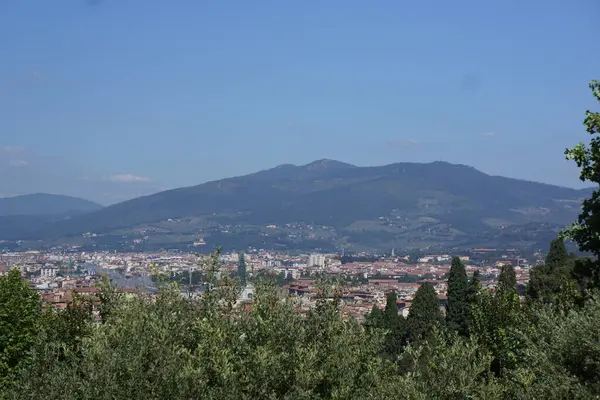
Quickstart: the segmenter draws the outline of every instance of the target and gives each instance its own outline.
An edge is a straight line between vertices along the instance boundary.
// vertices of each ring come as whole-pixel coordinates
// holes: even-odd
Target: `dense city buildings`
[[[429,254],[418,256],[403,255],[395,249],[389,256],[358,255],[342,257],[338,254],[323,254],[317,253],[293,255],[271,251],[251,249],[243,253],[233,252],[220,254],[218,278],[225,276],[238,277],[240,303],[251,301],[254,289],[253,282],[269,274],[275,278],[285,294],[297,297],[298,311],[306,311],[313,307],[319,294],[319,279],[324,278],[336,279],[343,284],[341,298],[345,313],[360,320],[375,306],[384,309],[387,293],[394,291],[397,295],[398,314],[408,315],[413,298],[419,286],[426,282],[433,285],[442,308],[447,300],[447,280],[452,256],[448,254]],[[207,256],[176,252],[140,253],[88,252],[73,253],[29,251],[25,252],[0,254],[0,275],[16,267],[50,307],[63,308],[71,301],[73,293],[95,294],[101,278],[106,275],[120,291],[153,294],[158,290],[153,275],[160,274],[178,282],[182,295],[201,296],[206,284],[205,263]],[[529,268],[540,261],[542,256],[538,253],[528,259],[521,256],[516,250],[500,251],[493,249],[474,249],[460,256],[469,276],[478,269],[483,287],[494,288],[502,265],[513,264],[519,285],[524,286],[529,279]]]

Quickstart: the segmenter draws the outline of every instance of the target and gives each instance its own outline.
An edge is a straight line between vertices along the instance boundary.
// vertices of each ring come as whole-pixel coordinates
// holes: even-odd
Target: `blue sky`
[[[577,169],[562,158],[564,148],[587,138],[582,123],[584,110],[596,106],[586,83],[600,78],[599,27],[600,4],[597,0],[547,1],[486,0],[360,1],[164,0],[5,0],[0,3],[0,142],[0,195],[45,191],[79,195],[107,203],[146,193],[251,172],[284,163],[302,164],[326,157],[360,165],[378,165],[396,162],[441,160],[472,165],[484,172],[577,187]]]

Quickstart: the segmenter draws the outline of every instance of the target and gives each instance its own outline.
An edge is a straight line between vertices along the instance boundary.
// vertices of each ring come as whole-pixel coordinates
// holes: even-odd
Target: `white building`
[[[46,277],[55,277],[57,274],[58,270],[59,269],[53,266],[45,266],[41,268],[41,276]]]
[[[238,301],[250,301],[253,299],[254,293],[254,286],[250,283],[249,283],[243,287],[241,292],[238,298]]]
[[[316,266],[321,267],[325,267],[325,256],[322,254],[312,254],[309,256],[308,265],[309,267]]]
[[[301,272],[299,269],[295,268],[280,268],[275,270],[276,272],[280,274],[283,272],[285,276],[285,278],[298,279],[301,277]]]

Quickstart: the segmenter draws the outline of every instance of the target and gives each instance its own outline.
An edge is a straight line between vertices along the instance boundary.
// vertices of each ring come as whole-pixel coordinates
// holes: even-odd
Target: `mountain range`
[[[99,210],[104,207],[96,203],[82,199],[68,196],[40,193],[35,194],[25,195],[4,198],[0,198],[0,217],[9,216],[13,216],[54,215],[71,215],[85,213]]]
[[[477,245],[508,246],[522,245],[537,246],[552,236],[557,229],[576,220],[582,200],[591,194],[591,189],[575,189],[490,175],[468,166],[443,162],[421,163],[398,163],[384,166],[360,167],[332,160],[320,160],[301,166],[288,164],[250,174],[167,191],[126,201],[109,207],[92,206],[84,213],[70,214],[68,218],[41,219],[36,223],[32,212],[22,212],[28,219],[26,228],[11,232],[0,228],[0,239],[44,240],[49,243],[75,243],[81,246],[116,247],[123,249],[190,247],[194,242],[206,243],[211,247],[222,245],[238,249],[253,246],[267,248],[312,248],[331,249],[343,247],[362,249],[451,247]]]
[[[43,227],[77,215],[93,212],[104,207],[88,200],[68,196],[42,193],[23,195],[4,198],[0,198],[0,239],[27,237],[35,237],[37,232]]]

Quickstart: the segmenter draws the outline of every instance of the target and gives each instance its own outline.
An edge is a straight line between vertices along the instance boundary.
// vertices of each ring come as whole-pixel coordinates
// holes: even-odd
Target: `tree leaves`
[[[27,356],[35,341],[40,328],[41,316],[41,304],[38,295],[30,289],[27,282],[22,278],[19,269],[13,268],[4,276],[0,276],[0,385],[14,373],[27,360]]]
[[[580,143],[571,149],[565,149],[566,158],[574,161],[580,169],[580,181],[591,182],[596,186],[600,184],[600,137],[596,135],[600,134],[600,113],[587,110],[585,114],[584,124],[588,133],[592,136],[588,145]],[[563,236],[571,239],[577,243],[581,251],[593,253],[596,257],[600,256],[600,190],[595,190],[589,199],[584,200],[581,212],[577,222],[563,232]],[[584,274],[579,278],[590,288],[600,288],[600,265],[597,260],[592,265],[588,264],[588,268],[583,268],[579,271]],[[591,81],[589,85],[594,97],[600,102],[600,81]]]

